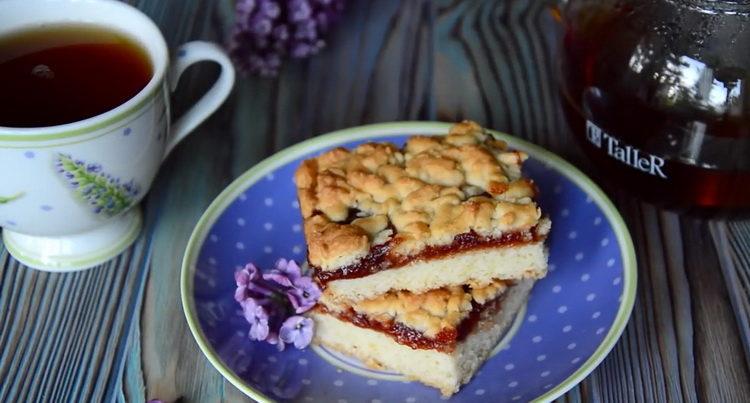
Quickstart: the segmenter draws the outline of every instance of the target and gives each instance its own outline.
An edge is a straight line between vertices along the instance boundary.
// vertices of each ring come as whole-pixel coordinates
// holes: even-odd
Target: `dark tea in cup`
[[[89,24],[60,24],[17,31],[0,37],[0,122],[1,127],[46,127],[79,121],[101,114],[122,104],[140,92],[149,82],[153,74],[152,64],[144,48],[128,35],[101,26]]]

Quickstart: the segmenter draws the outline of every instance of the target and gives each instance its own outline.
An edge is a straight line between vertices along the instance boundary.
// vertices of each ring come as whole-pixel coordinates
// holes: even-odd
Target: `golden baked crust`
[[[482,305],[498,297],[511,285],[508,281],[498,280],[492,280],[488,284],[480,285],[468,285],[466,290],[460,286],[454,286],[431,290],[420,294],[415,294],[408,291],[391,291],[372,299],[354,302],[348,301],[334,301],[326,291],[318,302],[331,312],[343,312],[351,308],[355,313],[365,315],[370,319],[383,323],[398,322],[423,333],[426,337],[434,337],[440,332],[447,329],[455,329],[472,311],[472,302]]]
[[[513,231],[525,231],[537,224],[542,214],[533,199],[536,190],[531,180],[521,177],[521,164],[528,156],[522,152],[508,150],[505,143],[495,139],[474,122],[464,121],[453,126],[447,136],[416,136],[409,139],[402,150],[390,143],[366,143],[351,150],[337,148],[302,163],[294,176],[304,222],[304,230],[308,245],[308,259],[311,265],[322,270],[334,270],[354,262],[368,254],[372,246],[391,240],[393,247],[390,253],[408,256],[416,253],[428,246],[450,244],[456,235],[472,231],[490,237]]]

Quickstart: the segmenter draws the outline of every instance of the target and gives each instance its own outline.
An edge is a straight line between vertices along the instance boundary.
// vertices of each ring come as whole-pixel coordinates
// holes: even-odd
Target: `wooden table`
[[[0,402],[141,400],[153,398],[199,402],[247,399],[222,378],[200,352],[187,327],[180,302],[178,277],[182,255],[192,228],[213,198],[234,178],[266,156],[295,142],[333,130],[366,123],[400,120],[457,120],[470,117],[486,126],[527,138],[556,152],[586,168],[569,135],[559,106],[553,72],[557,30],[542,1],[481,1],[352,1],[343,21],[331,36],[328,48],[314,59],[288,64],[278,79],[241,78],[230,100],[168,159],[145,202],[145,229],[134,246],[115,259],[92,270],[68,274],[51,274],[28,269],[15,261],[0,246]],[[749,351],[750,344],[750,221],[710,221],[675,215],[615,192],[612,196],[630,227],[638,254],[639,293],[630,323],[615,349],[593,374],[562,398],[571,401],[750,401]],[[234,1],[131,0],[159,24],[172,47],[191,39],[221,40],[228,31]],[[174,106],[178,113],[205,90],[218,71],[214,66],[199,66],[184,77]]]

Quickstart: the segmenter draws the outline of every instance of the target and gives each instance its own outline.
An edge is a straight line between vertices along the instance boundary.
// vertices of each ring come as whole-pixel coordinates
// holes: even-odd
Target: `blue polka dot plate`
[[[304,262],[306,249],[292,176],[301,161],[336,146],[350,147],[371,140],[401,143],[412,134],[438,135],[447,133],[451,124],[431,122],[407,122],[378,124],[349,129],[310,139],[280,152],[253,167],[225,189],[202,215],[188,243],[181,274],[182,301],[191,331],[210,362],[234,385],[257,401],[396,402],[430,402],[441,398],[439,391],[405,379],[397,373],[369,369],[356,360],[321,347],[278,352],[274,346],[248,340],[248,327],[234,298],[234,272],[250,260],[260,267],[270,267],[280,256]],[[517,315],[515,323],[471,381],[449,400],[460,402],[481,401],[546,401],[556,398],[580,382],[604,359],[623,331],[632,310],[636,288],[636,268],[633,244],[624,222],[609,199],[590,179],[559,157],[536,146],[501,133],[492,133],[530,156],[523,169],[541,188],[539,203],[554,223],[549,240],[550,254],[549,274],[535,285],[526,307]]]

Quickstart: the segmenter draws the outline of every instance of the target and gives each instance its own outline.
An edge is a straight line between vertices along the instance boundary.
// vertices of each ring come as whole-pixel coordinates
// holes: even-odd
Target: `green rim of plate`
[[[374,124],[345,129],[309,139],[285,149],[265,159],[245,172],[224,189],[209,206],[199,220],[188,242],[181,269],[181,298],[186,319],[190,329],[200,348],[211,363],[223,376],[244,393],[260,402],[269,402],[273,401],[259,391],[249,386],[229,368],[223,362],[208,342],[200,327],[193,300],[193,273],[200,249],[210,229],[224,211],[240,193],[275,169],[311,151],[316,151],[345,142],[395,135],[415,134],[430,135],[446,134],[453,123],[412,121]],[[624,276],[623,297],[613,324],[605,338],[587,361],[576,371],[558,385],[533,401],[540,402],[553,400],[574,387],[593,371],[609,353],[624,330],[634,306],[637,282],[636,257],[632,239],[625,223],[615,206],[602,190],[588,177],[564,159],[541,147],[500,132],[489,130],[496,137],[507,142],[511,147],[526,152],[532,157],[540,160],[561,173],[585,191],[603,211],[613,228],[621,251]]]

